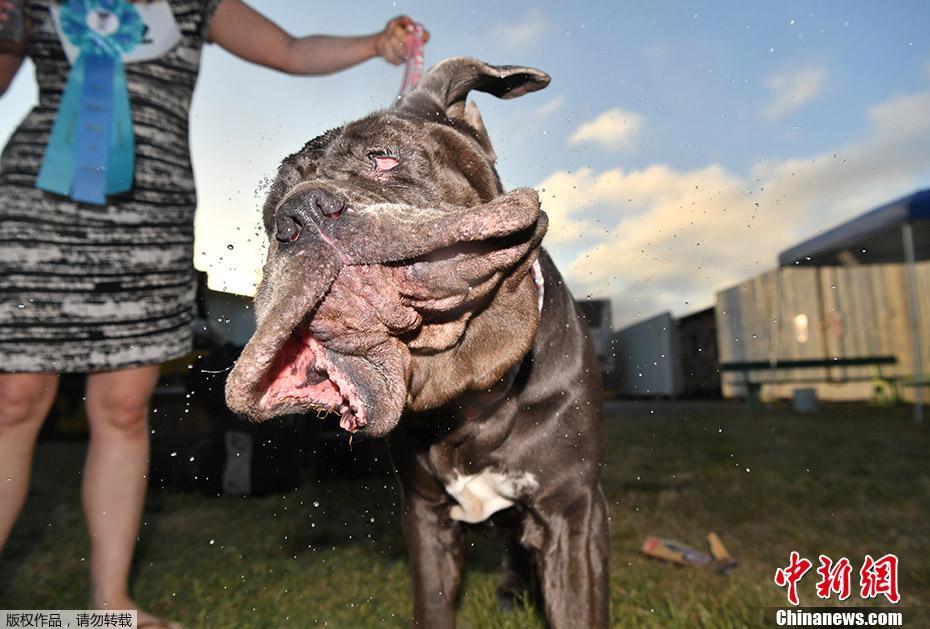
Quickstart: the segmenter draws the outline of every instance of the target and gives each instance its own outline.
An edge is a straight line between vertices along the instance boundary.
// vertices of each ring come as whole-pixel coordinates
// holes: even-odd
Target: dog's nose
[[[299,219],[286,213],[279,213],[275,222],[275,236],[278,241],[284,243],[296,241],[300,237],[303,226]]]
[[[312,210],[318,211],[323,215],[329,218],[338,218],[342,213],[346,206],[345,201],[333,193],[321,188],[312,188],[304,192],[304,197]]]
[[[321,188],[310,188],[302,191],[289,198],[279,207],[275,220],[275,238],[282,243],[295,242],[300,238],[308,221],[313,220],[310,215],[317,213],[328,218],[335,219],[339,217],[346,208],[346,201],[333,193]]]

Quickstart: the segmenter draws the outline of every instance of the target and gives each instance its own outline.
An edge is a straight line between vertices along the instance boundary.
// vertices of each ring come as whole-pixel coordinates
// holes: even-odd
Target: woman
[[[149,450],[147,415],[160,364],[190,351],[193,299],[193,219],[196,201],[188,144],[188,114],[203,42],[214,42],[245,60],[294,75],[332,74],[378,55],[394,65],[404,60],[406,37],[414,22],[405,16],[390,21],[382,32],[360,37],[311,36],[295,38],[239,0],[177,0],[139,4],[137,14],[160,14],[161,28],[146,24],[146,37],[168,39],[168,47],[138,61],[123,57],[134,139],[135,163],[131,190],[108,196],[102,205],[80,201],[35,187],[72,63],[68,62],[62,12],[72,9],[51,0],[29,0],[24,4],[30,31],[24,49],[0,54],[0,94],[5,92],[27,54],[35,63],[40,101],[15,132],[4,151],[0,173],[0,379],[0,480],[0,549],[6,541],[27,494],[32,456],[37,434],[55,396],[60,373],[87,372],[86,407],[91,436],[82,483],[83,501],[90,538],[90,607],[134,610],[127,579],[145,497]],[[6,21],[14,5],[8,0],[0,0],[0,22]],[[140,626],[156,626],[163,621],[140,611]],[[74,10],[98,4],[75,1]],[[113,0],[98,3],[112,9]]]

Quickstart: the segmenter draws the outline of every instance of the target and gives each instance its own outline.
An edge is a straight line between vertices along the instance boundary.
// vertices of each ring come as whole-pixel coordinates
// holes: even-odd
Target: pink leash
[[[414,88],[419,81],[421,77],[424,60],[424,42],[423,27],[419,23],[415,23],[412,29],[408,34],[406,45],[406,55],[404,75],[401,87],[397,97],[399,99]]]

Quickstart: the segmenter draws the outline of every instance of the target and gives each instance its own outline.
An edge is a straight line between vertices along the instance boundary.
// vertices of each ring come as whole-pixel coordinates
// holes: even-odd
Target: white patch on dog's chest
[[[477,523],[485,520],[493,514],[513,505],[517,498],[532,492],[539,486],[535,478],[531,473],[502,473],[488,467],[477,474],[463,475],[456,471],[451,481],[446,484],[446,490],[459,504],[450,510],[450,518],[469,523]]]

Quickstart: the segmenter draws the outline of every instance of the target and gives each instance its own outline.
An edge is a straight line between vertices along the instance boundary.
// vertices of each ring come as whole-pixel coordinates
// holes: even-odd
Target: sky
[[[506,102],[482,93],[474,96],[493,140],[504,187],[535,186],[551,221],[545,243],[576,297],[611,298],[617,328],[668,310],[678,317],[713,304],[715,293],[775,267],[778,252],[877,205],[930,186],[930,6],[926,1],[858,2],[840,0],[817,2],[538,2],[472,0],[467,3],[357,0],[350,4],[290,0],[256,0],[249,3],[294,34],[358,34],[376,31],[394,14],[410,14],[433,33],[425,52],[427,66],[449,56],[468,55],[491,63],[534,66],[553,76],[548,89]],[[266,252],[259,214],[268,183],[281,159],[324,131],[390,104],[400,85],[403,70],[376,59],[331,77],[291,77],[251,65],[212,45],[205,50],[191,117],[192,148],[199,198],[196,226],[196,266],[209,272],[211,287],[248,294],[257,279]],[[36,99],[31,67],[25,66],[0,104],[0,138],[3,142]]]

